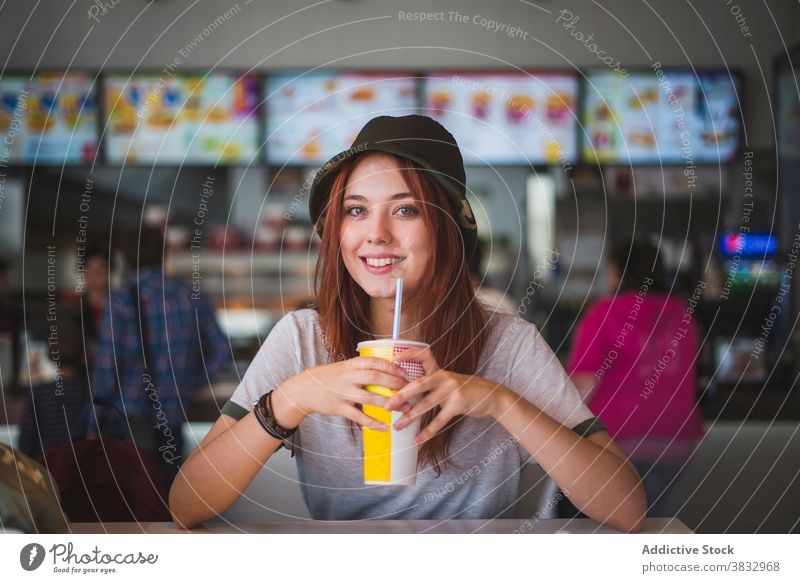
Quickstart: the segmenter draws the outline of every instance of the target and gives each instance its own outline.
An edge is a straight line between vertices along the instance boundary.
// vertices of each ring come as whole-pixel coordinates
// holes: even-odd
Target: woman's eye
[[[361,215],[361,211],[362,211],[366,210],[362,207],[361,207],[353,206],[355,207],[350,207],[346,210],[346,214],[353,216],[359,216]]]
[[[402,216],[413,216],[417,214],[417,210],[415,207],[411,206],[404,206],[399,208],[398,208],[397,212]]]

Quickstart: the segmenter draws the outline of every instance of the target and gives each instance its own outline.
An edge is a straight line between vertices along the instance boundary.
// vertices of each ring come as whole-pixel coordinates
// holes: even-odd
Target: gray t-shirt
[[[532,458],[495,419],[466,417],[454,434],[449,450],[451,465],[437,478],[431,466],[421,468],[414,486],[364,485],[362,438],[359,427],[352,434],[347,418],[311,414],[305,418],[287,445],[294,449],[302,493],[313,518],[322,520],[492,518],[509,517],[517,500],[521,467]],[[480,359],[476,375],[504,384],[562,424],[584,435],[604,428],[586,407],[552,351],[535,326],[511,315],[494,313],[489,318],[489,337]],[[276,324],[222,412],[238,420],[248,413],[259,397],[305,369],[330,362],[316,310],[304,309],[287,314]]]

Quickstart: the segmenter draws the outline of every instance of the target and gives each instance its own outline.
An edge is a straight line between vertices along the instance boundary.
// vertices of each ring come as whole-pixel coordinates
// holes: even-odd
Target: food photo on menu
[[[86,163],[95,157],[97,145],[97,111],[95,82],[90,75],[79,73],[44,73],[33,76],[17,75],[4,75],[0,81],[0,132],[7,138],[3,143],[7,161],[23,164],[33,164]]]
[[[259,146],[257,109],[258,105],[257,79],[252,76],[238,76],[226,73],[212,72],[206,75],[178,75],[165,79],[156,75],[116,75],[105,78],[105,103],[108,119],[106,142],[106,155],[110,163],[144,163],[157,161],[164,164],[185,163],[241,162],[254,156]]]

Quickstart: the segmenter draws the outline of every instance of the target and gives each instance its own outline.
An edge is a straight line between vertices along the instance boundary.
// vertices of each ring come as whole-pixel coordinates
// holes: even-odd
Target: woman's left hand
[[[401,430],[429,410],[439,405],[441,409],[431,422],[415,437],[415,442],[420,443],[432,437],[453,418],[459,415],[466,415],[477,418],[495,416],[499,409],[498,402],[509,389],[504,385],[473,375],[465,375],[441,369],[429,348],[418,348],[404,351],[396,356],[397,361],[415,361],[421,364],[426,375],[409,383],[393,395],[383,406],[389,410],[403,410],[409,401],[422,394],[422,399],[408,409],[394,425],[395,430]]]

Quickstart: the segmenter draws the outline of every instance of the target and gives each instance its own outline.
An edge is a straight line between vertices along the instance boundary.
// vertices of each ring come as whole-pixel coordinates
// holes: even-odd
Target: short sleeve
[[[253,404],[265,393],[275,388],[291,377],[302,371],[298,326],[294,314],[288,313],[272,329],[228,402],[222,407],[221,412],[239,420],[252,410]]]
[[[607,345],[604,340],[604,335],[601,328],[606,311],[602,309],[601,305],[597,304],[589,309],[579,323],[575,333],[570,357],[566,369],[570,374],[577,373],[587,373],[594,374],[599,370],[606,355]]]
[[[602,426],[590,421],[595,417],[582,401],[574,385],[571,381],[552,350],[534,325],[527,323],[520,328],[516,341],[517,347],[510,362],[508,387],[561,424],[585,436]],[[524,462],[531,462],[531,455],[518,444]]]

